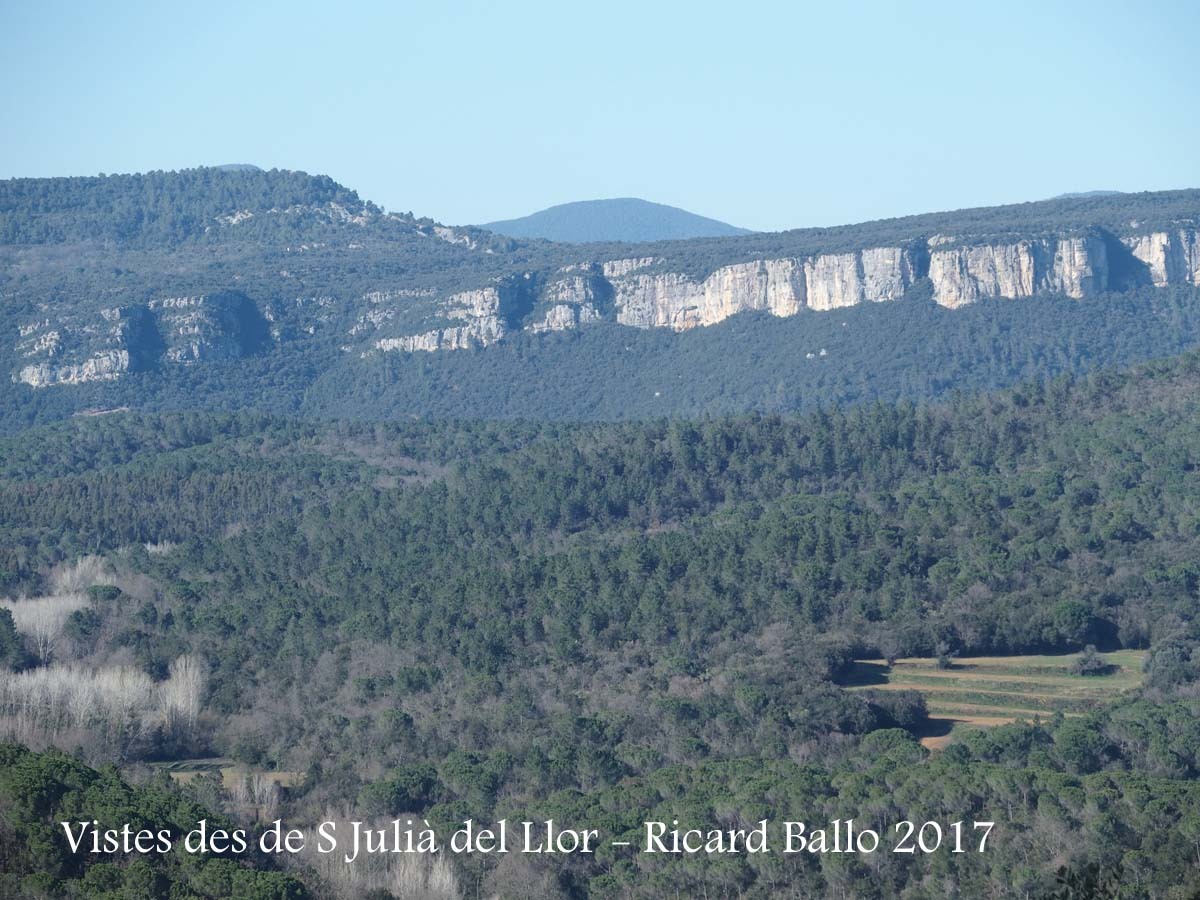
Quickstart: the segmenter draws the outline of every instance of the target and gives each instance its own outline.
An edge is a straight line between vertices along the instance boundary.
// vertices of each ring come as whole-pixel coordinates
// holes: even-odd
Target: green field
[[[851,690],[917,690],[924,696],[930,715],[921,743],[934,749],[947,745],[954,729],[967,726],[988,727],[1036,717],[1047,718],[1059,712],[1065,715],[1080,715],[1141,684],[1144,651],[1125,650],[1101,654],[1111,671],[1102,675],[1083,676],[1072,674],[1071,667],[1079,654],[964,658],[955,660],[951,668],[939,669],[934,658],[902,658],[890,666],[880,660],[856,660],[847,683]]]

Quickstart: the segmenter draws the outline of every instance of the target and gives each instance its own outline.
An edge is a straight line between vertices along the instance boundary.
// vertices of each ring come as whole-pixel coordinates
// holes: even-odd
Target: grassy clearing
[[[949,743],[955,730],[962,727],[991,727],[1025,719],[1048,718],[1058,712],[1068,715],[1081,715],[1111,700],[1115,695],[1141,685],[1144,651],[1126,650],[1100,654],[1111,669],[1106,675],[1076,676],[1070,670],[1079,654],[960,658],[948,669],[939,669],[934,658],[910,658],[898,660],[891,666],[879,660],[856,661],[847,681],[851,690],[917,690],[924,696],[931,716],[920,741],[927,747],[940,748]]]
[[[179,782],[186,782],[205,774],[219,774],[223,784],[227,789],[248,778],[257,776],[282,788],[296,787],[304,783],[305,772],[273,771],[252,768],[224,758],[185,760],[163,763],[156,766],[167,772],[171,778]]]

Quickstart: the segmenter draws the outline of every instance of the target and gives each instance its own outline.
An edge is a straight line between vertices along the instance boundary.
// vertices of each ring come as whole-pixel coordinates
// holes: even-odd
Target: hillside
[[[691,240],[577,245],[520,240],[380,209],[325,176],[238,168],[85,178],[0,181],[0,365],[11,386],[0,392],[0,428],[9,429],[91,408],[239,408],[410,416],[469,414],[575,419],[799,409],[823,402],[934,396],[952,389],[1005,386],[1020,378],[1166,355],[1195,345],[1195,293],[1200,275],[1200,191],[1105,195],[916,216],[843,227]]]
[[[674,207],[634,198],[620,198],[603,200],[582,201],[557,205],[520,218],[485,223],[478,227],[514,238],[532,238],[571,243],[664,241],[706,237],[726,237],[751,233],[746,230]]]
[[[236,764],[265,777],[303,773],[252,807],[211,777],[184,785],[246,817],[309,824],[339,809],[363,819],[420,816],[441,830],[456,822],[555,818],[635,840],[647,817],[698,826],[790,818],[997,822],[989,853],[848,857],[832,868],[807,855],[693,860],[609,852],[554,860],[459,856],[450,861],[467,897],[583,898],[722,895],[733,882],[743,897],[765,900],[787,883],[805,896],[828,896],[853,875],[899,897],[950,877],[969,896],[1049,896],[1060,879],[1136,871],[1149,897],[1194,878],[1194,841],[1178,823],[1200,821],[1197,661],[1200,358],[1193,354],[1136,370],[1026,384],[1007,392],[931,406],[873,404],[797,417],[743,416],[702,421],[575,425],[475,422],[360,425],[244,415],[118,413],[55,424],[0,441],[0,593],[0,732],[18,730],[30,746],[72,746],[90,762]],[[1076,653],[1093,644],[1103,651],[1147,651],[1144,675],[1086,687],[1086,700],[1017,706],[996,687],[984,700],[1011,703],[1017,723],[964,731],[946,751],[930,754],[916,742],[949,690],[841,688],[857,659],[961,658],[948,677],[968,681],[979,656],[1004,657],[990,681],[1029,676],[1029,655]],[[164,716],[155,696],[176,697],[183,659],[195,673],[191,719]],[[47,781],[95,781],[82,767],[55,763]],[[103,694],[118,676],[147,688],[132,700]],[[34,704],[39,684],[69,666],[75,674]],[[68,611],[50,631],[33,629],[37,609]],[[47,766],[31,757],[11,771]]]

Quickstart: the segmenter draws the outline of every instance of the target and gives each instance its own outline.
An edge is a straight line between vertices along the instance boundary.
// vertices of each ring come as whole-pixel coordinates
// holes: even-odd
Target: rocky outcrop
[[[61,365],[45,362],[23,367],[17,375],[17,381],[39,388],[55,385],[69,385],[95,381],[104,381],[116,379],[130,368],[130,355],[128,350],[119,349],[101,351],[81,362]]]
[[[762,309],[778,316],[792,316],[802,309],[827,310],[863,303],[899,299],[915,279],[915,265],[910,250],[892,246],[842,254],[827,254],[808,259],[787,258],[752,261],[719,268],[700,283],[678,272],[635,274],[613,279],[617,321],[638,327],[668,327],[678,331],[713,324],[739,312]]]
[[[543,315],[528,325],[528,330],[537,333],[570,330],[594,322],[601,321],[601,316],[592,305],[585,304],[581,305],[561,304],[556,304],[545,311]]]
[[[145,360],[143,349],[157,347],[153,320],[145,307],[102,308],[92,315],[69,315],[59,319],[45,318],[19,328],[19,340],[15,348],[24,363],[13,376],[14,381],[36,387],[113,380],[125,372],[138,369]]]
[[[250,355],[266,338],[266,323],[252,302],[243,295],[235,293],[166,298],[153,300],[148,305],[157,320],[158,330],[165,345],[164,354],[166,362],[188,365],[201,361],[234,359]]]
[[[485,318],[460,326],[453,326],[400,337],[377,339],[374,345],[375,349],[382,351],[403,351],[407,352],[467,349],[476,346],[487,346],[499,340],[504,335],[504,331],[497,321],[489,318]]]
[[[663,260],[653,257],[641,257],[612,260],[601,263],[601,270],[603,277],[610,279],[622,277],[640,269],[652,266]]]
[[[917,261],[912,250],[907,248],[882,247],[863,250],[859,255],[862,272],[864,300],[871,302],[881,302],[901,299],[917,277]]]
[[[768,310],[777,315],[792,315],[804,305],[806,289],[803,266],[793,258],[740,264],[719,268],[701,283],[679,273],[633,274],[612,280],[617,322],[641,328],[666,327],[681,331],[718,322],[738,312],[749,310]]]
[[[1059,292],[1076,299],[1094,296],[1108,289],[1109,275],[1109,264],[1106,244],[1099,235],[1092,235],[1059,239],[1056,246],[1052,274],[1046,287],[1036,289]]]
[[[526,329],[535,333],[568,330],[601,320],[603,316],[601,310],[609,305],[611,290],[609,284],[597,271],[597,267],[580,266],[572,270],[581,274],[573,274],[550,283],[544,291],[539,305]]]
[[[928,274],[937,303],[951,308],[993,297],[1019,298],[1041,293],[1059,293],[1076,299],[1093,296],[1109,288],[1109,266],[1106,241],[1099,233],[956,246],[944,238],[923,247],[881,247],[837,254],[824,254],[805,259],[783,258],[721,267],[700,283],[679,272],[640,272],[652,260],[620,261],[620,266],[606,266],[605,271],[628,273],[612,276],[618,321],[639,327],[665,327],[679,331],[715,323],[744,310],[765,310],[784,317],[805,308],[826,311],[871,302],[900,300],[918,278]],[[1183,235],[1165,245],[1166,266],[1193,273],[1200,267],[1196,246]]]
[[[990,296],[1026,296],[1032,292],[1033,276],[1033,263],[1029,245],[1024,242],[1014,245],[967,247],[945,250],[936,250],[931,253],[929,275],[934,288],[935,299],[941,305],[953,308]]]
[[[954,308],[989,297],[1020,298],[1043,292],[1061,293],[1077,299],[1094,295],[1106,289],[1108,284],[1108,263],[1105,243],[1099,235],[1023,240],[998,244],[934,248],[930,254],[929,273],[936,301],[943,306]]]
[[[127,372],[142,371],[163,364],[190,364],[202,361],[237,358],[251,354],[270,340],[269,325],[254,304],[242,294],[231,292],[213,295],[156,299],[145,305],[101,309],[93,313],[44,320],[22,327],[16,350],[25,361],[14,376],[14,380],[36,387],[114,380]]]
[[[681,332],[700,325],[711,325],[738,312],[768,308],[794,312],[803,302],[803,269],[794,285],[791,278],[797,273],[796,259],[775,259],[770,266],[760,262],[726,266],[715,271],[700,283],[676,271],[622,276],[613,281],[613,297],[617,307],[617,322],[637,328],[668,328]]]
[[[1196,230],[1184,228],[1124,238],[1123,242],[1130,250],[1135,258],[1146,266],[1150,282],[1156,286],[1164,286],[1178,284],[1200,284],[1200,235]]]
[[[812,309],[824,311],[860,303],[864,295],[857,254],[848,253],[819,256],[804,263],[808,303]]]
[[[438,306],[439,317],[455,323],[427,329],[416,333],[379,338],[374,341],[373,348],[380,351],[403,351],[407,352],[463,349],[489,346],[504,337],[512,320],[520,315],[528,289],[529,276],[519,280],[514,279],[480,289],[465,291],[450,296]]]

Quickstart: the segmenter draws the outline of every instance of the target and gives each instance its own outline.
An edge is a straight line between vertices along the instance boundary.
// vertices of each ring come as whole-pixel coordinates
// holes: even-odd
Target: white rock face
[[[1156,286],[1165,286],[1177,284],[1200,284],[1200,235],[1194,229],[1180,229],[1168,232],[1159,232],[1122,239],[1135,257],[1146,265],[1152,282]]]
[[[704,297],[697,325],[711,325],[744,310],[766,310],[777,316],[795,315],[805,304],[807,287],[802,268],[794,258],[783,258],[728,266],[718,269],[703,282]]]
[[[936,302],[952,309],[988,297],[1022,298],[1041,292],[1059,292],[1078,299],[1106,290],[1108,282],[1108,262],[1104,241],[1094,236],[1018,240],[1013,243],[982,245],[933,250],[930,256],[929,276],[933,284]]]
[[[587,275],[573,275],[550,283],[545,290],[545,299],[550,302],[567,303],[572,304],[591,303],[595,302],[595,278]]]
[[[267,325],[255,306],[245,296],[233,292],[208,296],[158,298],[145,305],[103,308],[62,317],[22,328],[15,350],[26,360],[13,379],[36,387],[112,380],[131,370],[159,364],[191,364],[217,359],[235,359],[252,350],[259,339],[255,328]]]
[[[68,315],[60,319],[47,318],[19,327],[15,350],[26,363],[12,376],[14,382],[28,384],[36,388],[114,379],[130,369],[130,313],[137,310],[114,308],[102,309],[89,315]]]
[[[900,248],[885,247],[862,250],[860,256],[863,283],[864,299],[873,302],[881,302],[901,299],[915,279],[914,264],[910,252]]]
[[[680,273],[636,274],[612,280],[618,322],[636,327],[667,327],[677,331],[713,324],[739,312],[750,310],[766,310],[780,316],[792,315],[805,305],[807,290],[804,267],[797,259],[786,258],[738,264],[717,269],[702,282],[697,282]]]
[[[500,339],[503,335],[503,331],[490,322],[481,320],[465,325],[433,330],[419,334],[392,338],[379,339],[375,343],[375,348],[385,352],[398,350],[408,352],[466,349],[473,346],[486,346]]]
[[[805,263],[808,303],[809,307],[815,310],[826,310],[855,305],[863,301],[864,295],[863,283],[860,273],[857,254],[849,253],[819,256]]]
[[[1014,245],[973,247],[934,251],[931,255],[929,276],[933,284],[936,301],[943,306],[954,308],[991,296],[1021,297],[1032,294],[1033,264],[1028,244],[1023,242]]]
[[[637,327],[670,327],[680,331],[686,326],[680,323],[696,309],[702,288],[684,275],[677,273],[664,273],[657,275],[637,275],[621,278],[614,282],[615,300],[618,311],[617,318],[620,323]]]
[[[229,304],[213,297],[200,295],[195,296],[154,299],[149,304],[149,309],[155,314],[162,337],[167,346],[165,360],[172,363],[187,365],[202,361],[236,359],[242,355],[238,324],[234,310]]]
[[[1049,285],[1042,289],[1060,292],[1077,299],[1093,296],[1106,290],[1108,286],[1109,265],[1106,246],[1101,238],[1094,236],[1062,238],[1057,243]]]
[[[462,292],[449,297],[446,302],[446,314],[452,318],[486,318],[498,316],[500,310],[501,298],[498,289],[493,286],[481,289]]]
[[[1181,230],[1178,234],[1184,257],[1184,267],[1190,283],[1200,285],[1200,232],[1193,230]]]
[[[435,351],[440,349],[440,331],[432,331],[421,334],[405,336],[396,338],[386,338],[375,341],[374,348],[385,352],[396,351],[412,352],[417,351]]]
[[[601,314],[590,304],[564,304],[555,305],[548,310],[544,316],[527,326],[529,330],[535,333],[541,333],[551,331],[562,331],[576,328],[589,323],[602,320]]]
[[[283,331],[311,333],[339,321],[350,339],[342,349],[366,356],[379,351],[428,352],[490,346],[518,324],[533,333],[575,329],[604,319],[639,328],[668,328],[678,332],[711,325],[744,311],[764,311],[780,317],[904,298],[918,278],[929,277],[936,302],[952,309],[987,298],[1023,298],[1047,291],[1085,299],[1109,289],[1111,236],[1098,231],[1083,234],[1008,239],[934,235],[924,245],[884,246],[841,253],[749,260],[719,267],[702,279],[667,268],[660,256],[581,260],[548,274],[548,283],[533,275],[499,277],[483,287],[444,297],[434,288],[407,285],[365,293],[351,309],[330,296],[294,299],[307,317]],[[20,361],[11,379],[37,387],[113,379],[132,369],[234,358],[255,352],[277,310],[261,311],[245,295],[232,291],[212,295],[162,298],[145,305],[53,313],[48,306],[20,326],[13,346]],[[1121,239],[1145,270],[1145,279],[1156,285],[1200,284],[1200,234],[1194,224],[1183,224]],[[334,205],[321,208],[329,216],[353,224],[365,213]],[[457,242],[465,233],[434,229],[425,236]],[[235,226],[246,218],[234,213],[224,225]],[[296,313],[289,302],[278,313]]]
[[[475,346],[485,347],[501,339],[506,333],[501,307],[508,298],[504,294],[513,289],[507,287],[489,286],[452,295],[442,304],[446,318],[462,320],[465,324],[428,330],[422,333],[377,339],[373,347],[380,351],[401,351],[408,352],[464,349]]]
[[[541,316],[536,318],[527,325],[526,329],[535,333],[573,329],[602,319],[598,306],[596,291],[597,282],[605,283],[593,275],[572,275],[548,284],[543,296],[543,301],[553,304]],[[581,266],[571,271],[587,271],[588,267]]]
[[[17,375],[17,381],[28,384],[36,388],[58,385],[71,385],[94,381],[113,380],[129,369],[130,359],[129,352],[123,349],[102,351],[78,364],[56,365],[45,363],[23,367]]]
[[[449,243],[453,244],[466,246],[470,249],[476,249],[477,243],[469,233],[453,228],[439,225],[433,227],[433,232],[435,236]]]
[[[612,279],[618,322],[638,327],[667,327],[677,331],[714,324],[742,311],[764,310],[778,316],[792,316],[802,309],[829,310],[868,301],[878,302],[899,299],[914,280],[914,268],[910,253],[902,248],[874,248],[860,253],[828,254],[809,259],[786,258],[761,260],[721,267],[699,283],[680,273],[634,274]]]
[[[605,278],[618,278],[629,274],[634,271],[651,266],[662,260],[652,257],[635,258],[612,260],[602,263],[602,273]]]

